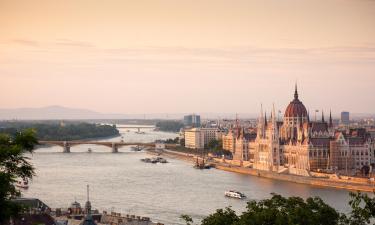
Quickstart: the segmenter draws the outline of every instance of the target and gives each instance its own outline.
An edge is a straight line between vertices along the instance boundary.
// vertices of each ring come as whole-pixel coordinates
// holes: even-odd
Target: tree
[[[272,198],[264,200],[258,202],[253,200],[253,201],[248,202],[247,209],[240,217],[238,225],[261,225],[265,224],[284,225],[297,225],[301,224],[308,225],[334,225],[338,224],[339,214],[335,209],[324,203],[320,198],[308,198],[306,201],[299,197],[292,197],[286,198],[280,195],[272,194]]]
[[[188,215],[181,215],[180,218],[185,221],[186,225],[192,225],[193,223],[193,219]]]
[[[357,193],[350,193],[351,200],[350,198],[349,205],[351,206],[352,210],[348,216],[348,218],[345,214],[341,215],[341,217],[340,221],[341,221],[340,225],[363,225],[370,224],[371,220],[374,221],[375,217],[375,197],[371,198],[366,194],[364,194],[359,192]]]
[[[367,194],[359,193],[350,193],[351,198],[349,202],[352,210],[348,215],[341,214],[325,203],[318,197],[303,199],[299,197],[291,197],[287,198],[273,193],[271,198],[259,201],[252,200],[247,203],[247,210],[239,216],[230,208],[220,209],[214,213],[203,219],[201,225],[368,225],[374,222],[375,218],[375,197],[370,198]]]
[[[202,224],[203,225],[226,225],[235,224],[239,219],[235,212],[235,211],[228,207],[225,210],[221,209],[219,209],[213,214],[203,219]]]
[[[13,137],[6,134],[0,134],[0,224],[3,224],[11,218],[17,216],[22,207],[10,201],[12,197],[20,196],[20,192],[15,187],[16,178],[31,178],[34,174],[34,167],[28,162],[29,158],[25,156],[25,153],[32,153],[34,147],[37,143],[34,130],[29,129],[22,132],[18,132]]]

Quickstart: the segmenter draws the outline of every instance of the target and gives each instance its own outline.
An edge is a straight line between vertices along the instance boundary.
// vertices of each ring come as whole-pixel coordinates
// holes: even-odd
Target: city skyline
[[[125,1],[112,1],[105,3],[86,1],[30,1],[26,2],[0,0],[0,24],[3,34],[0,38],[0,88],[4,94],[0,96],[0,108],[44,107],[51,105],[88,109],[104,113],[119,113],[124,114],[205,112],[242,113],[258,114],[261,103],[269,110],[274,102],[280,111],[290,101],[296,80],[299,87],[300,96],[310,110],[323,109],[337,114],[342,111],[357,113],[375,113],[375,105],[371,104],[374,95],[375,71],[375,2],[363,0],[298,2],[290,0],[281,2],[272,0],[265,2],[256,0],[250,1],[208,1],[192,4],[188,1],[180,1],[178,5],[170,1],[137,2]],[[35,3],[44,3],[42,7]]]

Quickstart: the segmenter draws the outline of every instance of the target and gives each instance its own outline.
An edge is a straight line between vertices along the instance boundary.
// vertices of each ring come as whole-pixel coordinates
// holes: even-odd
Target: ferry
[[[227,197],[241,199],[243,199],[247,197],[242,193],[237,191],[231,190],[227,191],[225,193],[226,198]]]
[[[16,187],[26,189],[30,186],[28,186],[28,181],[25,177],[24,179],[20,180],[17,181],[15,185]]]

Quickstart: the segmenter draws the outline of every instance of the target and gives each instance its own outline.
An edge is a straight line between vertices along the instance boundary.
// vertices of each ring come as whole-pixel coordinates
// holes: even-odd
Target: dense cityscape
[[[0,225],[375,225],[375,0],[202,0],[109,0],[103,1],[81,0],[0,0]]]
[[[367,119],[365,124],[357,122],[351,122],[349,118],[349,112],[342,112],[340,120],[334,120],[330,111],[326,119],[322,109],[320,119],[310,119],[310,115],[303,103],[299,100],[298,91],[296,86],[293,99],[287,107],[282,120],[273,107],[267,120],[267,115],[262,108],[256,123],[243,125],[239,119],[222,125],[219,123],[207,124],[201,128],[199,115],[193,115],[185,117],[185,124],[196,127],[191,129],[183,129],[181,138],[185,139],[185,147],[195,149],[205,148],[211,140],[221,140],[223,149],[231,153],[232,162],[243,166],[261,170],[305,176],[311,176],[311,172],[318,172],[333,173],[344,175],[368,176],[372,171],[375,160],[374,144],[375,130],[374,122]]]

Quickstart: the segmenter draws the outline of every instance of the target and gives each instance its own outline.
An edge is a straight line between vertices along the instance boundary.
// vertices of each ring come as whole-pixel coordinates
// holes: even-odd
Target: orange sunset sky
[[[294,83],[297,79],[301,99],[309,109],[331,109],[336,113],[343,111],[375,113],[375,1],[371,0],[153,0],[66,0],[62,1],[54,0],[0,0],[0,108],[41,107],[53,105],[88,109],[106,113],[165,113],[200,112],[257,113],[262,102],[268,108],[274,102],[277,108],[283,110],[293,96]]]

